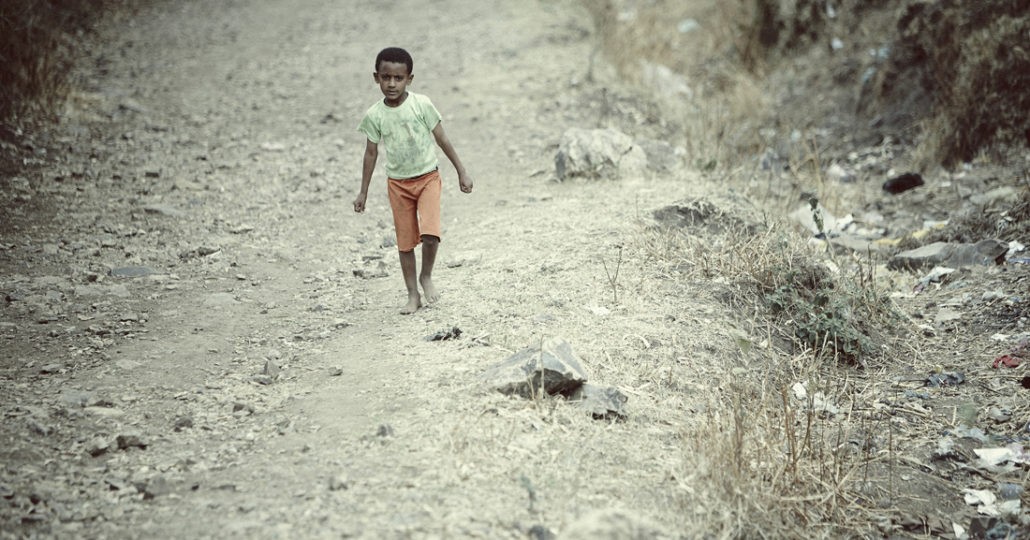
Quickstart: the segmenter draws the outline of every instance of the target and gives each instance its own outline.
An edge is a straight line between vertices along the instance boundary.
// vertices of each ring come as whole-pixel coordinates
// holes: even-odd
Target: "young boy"
[[[473,181],[466,171],[444,131],[440,114],[427,97],[406,90],[413,79],[413,61],[409,53],[402,49],[391,47],[382,50],[377,56],[373,76],[385,98],[369,108],[358,129],[367,136],[360,192],[354,202],[354,210],[359,213],[364,211],[371,178],[377,161],[380,143],[385,149],[388,193],[393,213],[401,268],[408,294],[407,304],[401,310],[401,314],[412,314],[423,305],[418,286],[422,287],[427,303],[435,302],[440,297],[432,283],[432,272],[441,236],[440,199],[441,181],[438,169],[438,160],[433,141],[441,148],[456,170],[461,192],[472,192]],[[413,248],[422,242],[422,266],[416,282],[416,260]]]

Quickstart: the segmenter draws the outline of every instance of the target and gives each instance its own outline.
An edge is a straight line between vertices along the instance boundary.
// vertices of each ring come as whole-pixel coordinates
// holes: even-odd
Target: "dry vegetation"
[[[90,11],[90,2],[49,2],[34,0],[13,0],[0,4],[0,119],[6,120],[17,114],[39,105],[52,109],[62,97],[66,84],[65,76],[69,65],[68,49],[72,44],[71,31],[80,24]]]
[[[892,414],[866,380],[875,377],[886,353],[900,350],[884,329],[906,327],[905,321],[869,276],[842,275],[821,249],[806,246],[792,233],[775,228],[744,238],[729,232],[716,238],[700,238],[683,231],[660,229],[644,234],[644,250],[661,276],[682,286],[684,297],[705,286],[738,316],[742,325],[754,325],[737,338],[738,365],[727,378],[708,373],[703,379],[725,381],[713,390],[700,418],[683,436],[686,466],[681,481],[684,485],[705,487],[684,492],[681,510],[693,512],[699,528],[718,533],[719,537],[785,537],[877,534],[874,514],[882,502],[894,500],[888,466],[893,457],[889,442],[876,435],[889,431]],[[837,367],[839,362],[868,364],[863,371]],[[804,393],[794,391],[797,384],[804,385]],[[856,272],[869,272],[858,265]]]
[[[669,88],[653,78],[654,66],[666,66],[693,90],[664,103],[667,112],[678,115],[691,164],[718,177],[729,192],[744,193],[756,207],[785,211],[812,195],[834,207],[840,188],[822,178],[827,165],[843,147],[804,136],[787,144],[789,182],[757,180],[755,157],[795,129],[804,134],[820,126],[820,116],[845,108],[845,130],[880,117],[881,132],[839,134],[838,140],[882,139],[884,148],[899,140],[913,165],[928,169],[990,155],[1002,161],[1030,138],[1030,101],[1021,89],[1030,86],[1025,39],[1030,18],[1011,2],[998,1],[972,8],[959,2],[916,3],[900,15],[893,3],[845,0],[829,18],[823,2],[659,2],[588,3],[599,27],[604,50],[623,76],[650,88]],[[915,325],[895,306],[876,271],[878,262],[864,256],[835,254],[773,224],[737,229],[748,232],[699,238],[681,228],[652,231],[643,241],[662,277],[683,285],[714,284],[718,297],[752,327],[747,334],[769,336],[757,343],[740,339],[740,369],[717,388],[703,421],[684,434],[688,466],[682,482],[708,488],[683,495],[683,510],[695,513],[699,527],[725,537],[814,537],[888,534],[900,527],[914,534],[950,534],[950,524],[902,521],[919,512],[921,498],[940,494],[899,480],[897,471],[930,433],[907,423],[895,360],[921,358],[908,339]],[[931,238],[974,242],[985,234],[1009,240],[1026,239],[1023,223],[1028,192],[1007,212],[970,211]],[[882,40],[895,39],[886,58],[830,60],[823,49],[837,35],[866,48],[882,47]],[[795,69],[808,62],[823,62],[836,83],[855,83],[863,71],[876,74],[847,91],[826,92],[839,100],[826,106],[817,99],[822,81]],[[791,107],[777,83],[793,78],[790,84],[809,89],[811,104]],[[916,12],[937,9],[931,20],[946,22],[935,29]],[[796,381],[806,382],[806,392],[792,393]],[[884,30],[898,24],[899,36]],[[838,407],[831,415],[823,405]]]

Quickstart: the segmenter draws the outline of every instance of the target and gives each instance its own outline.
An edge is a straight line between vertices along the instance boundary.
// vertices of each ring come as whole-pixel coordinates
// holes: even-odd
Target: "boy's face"
[[[378,83],[388,105],[396,105],[401,102],[405,94],[407,86],[413,81],[413,74],[409,73],[406,64],[393,62],[383,61],[378,67],[378,71],[374,73],[374,80]]]

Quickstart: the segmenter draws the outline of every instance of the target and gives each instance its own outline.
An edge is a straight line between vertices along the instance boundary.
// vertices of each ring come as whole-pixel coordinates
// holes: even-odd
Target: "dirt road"
[[[11,209],[4,231],[5,288],[18,296],[4,305],[3,426],[3,536],[159,537],[546,537],[544,532],[660,536],[685,522],[685,496],[703,487],[684,485],[680,433],[703,398],[692,393],[710,383],[699,368],[718,370],[733,331],[699,291],[690,303],[655,285],[645,250],[632,240],[651,209],[697,188],[681,175],[600,184],[551,182],[557,140],[566,128],[633,122],[646,107],[591,68],[592,38],[588,16],[574,1],[397,1],[356,5],[325,0],[174,3],[153,8],[100,30],[101,42],[84,53],[78,91],[53,139],[68,152],[37,178],[10,179],[10,193],[26,193]],[[477,183],[473,195],[460,194],[454,172],[444,160],[444,236],[436,278],[443,300],[408,317],[397,314],[405,299],[380,172],[364,215],[351,212],[364,140],[354,129],[363,111],[380,96],[371,76],[374,53],[387,44],[406,47],[415,55],[414,90],[433,97],[455,146]],[[570,341],[596,382],[620,386],[631,398],[626,422],[597,421],[563,402],[533,402],[502,396],[479,382],[483,370],[517,350],[556,335]],[[464,332],[457,341],[429,342],[424,336],[456,326]],[[659,134],[663,126],[652,119],[636,126],[642,134]],[[661,383],[672,379],[697,381],[677,388]],[[682,358],[685,336],[690,336],[692,358]],[[605,270],[621,268],[614,284]]]

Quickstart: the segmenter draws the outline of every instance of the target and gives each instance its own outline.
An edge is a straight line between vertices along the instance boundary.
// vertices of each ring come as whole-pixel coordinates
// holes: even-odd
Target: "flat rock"
[[[761,216],[757,214],[748,201],[740,199],[732,195],[718,195],[695,198],[686,198],[654,210],[653,216],[658,226],[668,228],[702,228],[714,233],[730,231],[751,234],[763,228]]]
[[[109,273],[113,277],[128,278],[144,277],[157,274],[158,272],[150,267],[142,266],[125,266],[127,267],[112,268]]]
[[[955,268],[976,265],[994,265],[1003,260],[1008,249],[1008,245],[996,240],[984,240],[973,244],[965,244],[941,242],[936,242],[911,250],[899,253],[888,262],[888,267],[895,270],[928,268],[936,266],[945,266]]]
[[[1020,192],[1016,187],[1010,186],[1002,186],[983,193],[972,194],[969,199],[972,203],[979,205],[989,205],[999,203],[1014,203],[1019,200]]]
[[[89,392],[78,390],[70,390],[61,391],[60,397],[60,401],[66,405],[73,406],[83,407],[92,402],[95,401],[95,395]]]
[[[587,378],[579,360],[568,343],[560,338],[551,338],[539,345],[526,348],[516,353],[505,360],[489,368],[483,375],[483,379],[488,385],[505,394],[522,396],[528,398],[538,394],[541,390],[550,395],[570,395],[583,385]]]
[[[151,204],[143,207],[143,209],[146,213],[158,215],[162,215],[172,217],[179,217],[185,214],[180,210],[171,206],[162,204]]]
[[[832,246],[841,248],[845,250],[862,254],[881,251],[883,249],[882,245],[870,240],[848,234],[843,234],[839,236],[830,237],[828,241]]]

